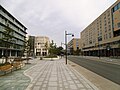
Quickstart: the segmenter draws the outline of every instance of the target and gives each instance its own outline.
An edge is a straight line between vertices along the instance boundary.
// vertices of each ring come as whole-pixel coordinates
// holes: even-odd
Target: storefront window
[[[115,12],[118,8],[117,4],[114,8],[114,10]]]

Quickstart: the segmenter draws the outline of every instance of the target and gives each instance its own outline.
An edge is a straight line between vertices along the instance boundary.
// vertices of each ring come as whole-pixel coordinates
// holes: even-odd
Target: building
[[[82,52],[83,50],[84,55],[95,56],[120,56],[120,0],[117,0],[115,3],[104,12],[88,26],[81,32]]]
[[[26,30],[27,28],[13,16],[6,10],[0,5],[0,54],[1,58],[3,56],[5,56],[6,51],[6,47],[5,43],[8,41],[3,40],[4,37],[5,39],[5,35],[4,30],[5,32],[6,28],[10,27],[8,28],[11,29],[13,31],[12,34],[14,38],[11,39],[15,42],[9,42],[9,43],[13,44],[7,48],[8,50],[7,49],[8,56],[14,56],[18,57],[16,56],[21,56],[23,51],[25,42],[26,34]]]
[[[48,37],[42,36],[36,36],[35,39],[35,55],[38,56],[44,56],[48,55],[48,49],[50,45],[50,42]]]
[[[29,47],[30,51],[29,49],[30,53],[29,52],[30,55],[28,56],[35,57],[35,36],[30,36],[29,34],[28,39],[28,43]]]
[[[73,39],[69,41],[67,46],[68,52],[68,53],[73,55],[75,51],[79,50],[80,48],[80,38],[73,38]]]

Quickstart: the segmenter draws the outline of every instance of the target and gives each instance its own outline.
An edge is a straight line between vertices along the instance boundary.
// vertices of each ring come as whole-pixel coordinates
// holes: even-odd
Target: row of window
[[[2,8],[0,5],[0,14],[4,16],[9,20],[18,26],[22,29],[25,30],[24,26],[20,24],[22,23],[19,22],[11,15],[3,9]]]
[[[25,39],[25,37],[15,32],[13,32],[13,34],[15,37],[20,39],[24,41]],[[1,25],[0,26],[0,32],[2,32],[5,30],[5,27]],[[0,36],[1,37],[5,36],[3,35],[2,34],[3,33],[0,33],[1,34]]]
[[[17,32],[24,36],[25,36],[25,32],[21,29],[19,28],[11,22],[10,22],[5,18],[2,16],[0,16],[0,22],[5,25],[9,25],[9,27],[10,27],[16,31]]]

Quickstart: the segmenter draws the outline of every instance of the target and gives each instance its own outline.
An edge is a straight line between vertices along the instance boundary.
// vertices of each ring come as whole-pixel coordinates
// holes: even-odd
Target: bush
[[[46,58],[57,58],[57,55],[48,55],[50,56],[43,57]]]
[[[0,66],[9,65],[11,63],[7,62],[5,63],[1,63]]]

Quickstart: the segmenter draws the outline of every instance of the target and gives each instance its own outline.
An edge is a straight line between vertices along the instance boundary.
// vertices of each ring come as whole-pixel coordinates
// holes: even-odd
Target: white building
[[[48,37],[42,36],[36,36],[35,39],[35,55],[38,56],[47,56],[48,54],[48,49],[50,45],[50,42]]]

